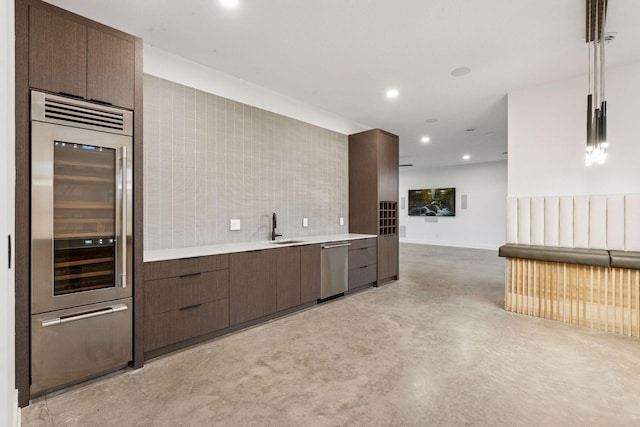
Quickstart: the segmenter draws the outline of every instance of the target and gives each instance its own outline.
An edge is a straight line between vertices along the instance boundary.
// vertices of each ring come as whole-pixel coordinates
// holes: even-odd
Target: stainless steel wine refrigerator
[[[132,359],[132,294],[129,282],[132,275],[131,227],[132,221],[132,163],[129,159],[132,147],[133,112],[34,91],[31,95],[31,199],[31,394],[38,395],[125,366]]]

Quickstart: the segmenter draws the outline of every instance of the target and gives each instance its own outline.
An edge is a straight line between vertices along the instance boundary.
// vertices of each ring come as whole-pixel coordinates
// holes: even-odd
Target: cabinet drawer
[[[229,267],[229,257],[226,253],[222,255],[217,255],[179,259],[144,263],[144,280],[150,280],[181,276],[191,274],[228,269]]]
[[[145,315],[153,315],[211,301],[228,298],[229,291],[228,270],[222,270],[211,272],[194,274],[177,277],[145,281]]]
[[[202,272],[209,271],[213,271],[227,269],[229,268],[229,254],[223,254],[221,255],[216,255],[206,256],[200,257],[200,269]]]
[[[349,243],[352,243],[348,250],[354,250],[363,248],[374,247],[376,246],[377,239],[374,237],[375,238],[358,239],[349,241]]]
[[[197,296],[200,280],[200,275],[183,277],[174,277],[149,281],[145,281],[145,290],[144,294],[145,306],[145,316],[162,313],[195,304],[199,302]]]
[[[353,289],[366,284],[374,282],[377,280],[377,264],[373,264],[368,266],[359,268],[349,269],[349,289]]]
[[[144,351],[149,351],[173,344],[211,332],[228,327],[229,323],[228,300],[224,299],[203,304],[183,309],[145,317],[144,324],[145,332]]]
[[[144,263],[144,280],[150,280],[177,277],[189,274],[200,273],[200,257],[190,258]]]
[[[354,250],[350,250],[348,253],[349,267],[350,269],[370,265],[376,263],[377,252],[375,246],[371,247],[366,247]]]

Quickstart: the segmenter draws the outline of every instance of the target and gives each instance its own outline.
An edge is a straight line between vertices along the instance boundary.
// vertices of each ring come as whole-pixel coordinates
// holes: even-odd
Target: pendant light
[[[586,40],[588,48],[588,77],[589,93],[587,99],[587,139],[585,164],[590,167],[593,163],[603,164],[606,158],[608,145],[607,138],[607,103],[605,99],[605,53],[604,49],[605,45],[604,29],[606,21],[607,6],[608,0],[586,0]]]

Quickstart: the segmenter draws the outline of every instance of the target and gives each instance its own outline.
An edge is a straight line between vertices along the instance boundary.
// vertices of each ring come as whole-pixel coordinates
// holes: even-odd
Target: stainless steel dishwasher
[[[322,244],[321,273],[321,299],[325,299],[345,292],[348,288],[348,247],[352,244],[345,242]]]

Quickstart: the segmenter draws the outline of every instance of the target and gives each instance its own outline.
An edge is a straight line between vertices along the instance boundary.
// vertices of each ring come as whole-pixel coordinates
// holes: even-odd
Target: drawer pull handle
[[[198,304],[196,304],[180,308],[179,310],[187,310],[199,307],[203,304],[200,303]]]
[[[198,272],[196,273],[192,273],[186,274],[179,276],[181,278],[185,278],[199,275],[202,273]]]
[[[366,250],[370,248],[368,247],[364,247],[360,248],[360,250]]]
[[[351,243],[339,243],[341,244],[329,245],[322,245],[322,249],[329,249],[342,247],[351,246]]]
[[[364,265],[366,266],[361,266],[360,269],[363,269],[369,267],[368,265]]]
[[[129,308],[124,304],[117,304],[110,307],[103,309],[93,310],[72,315],[64,316],[57,318],[42,320],[41,323],[42,327],[48,327],[62,324],[91,318],[104,315],[125,311]]]

